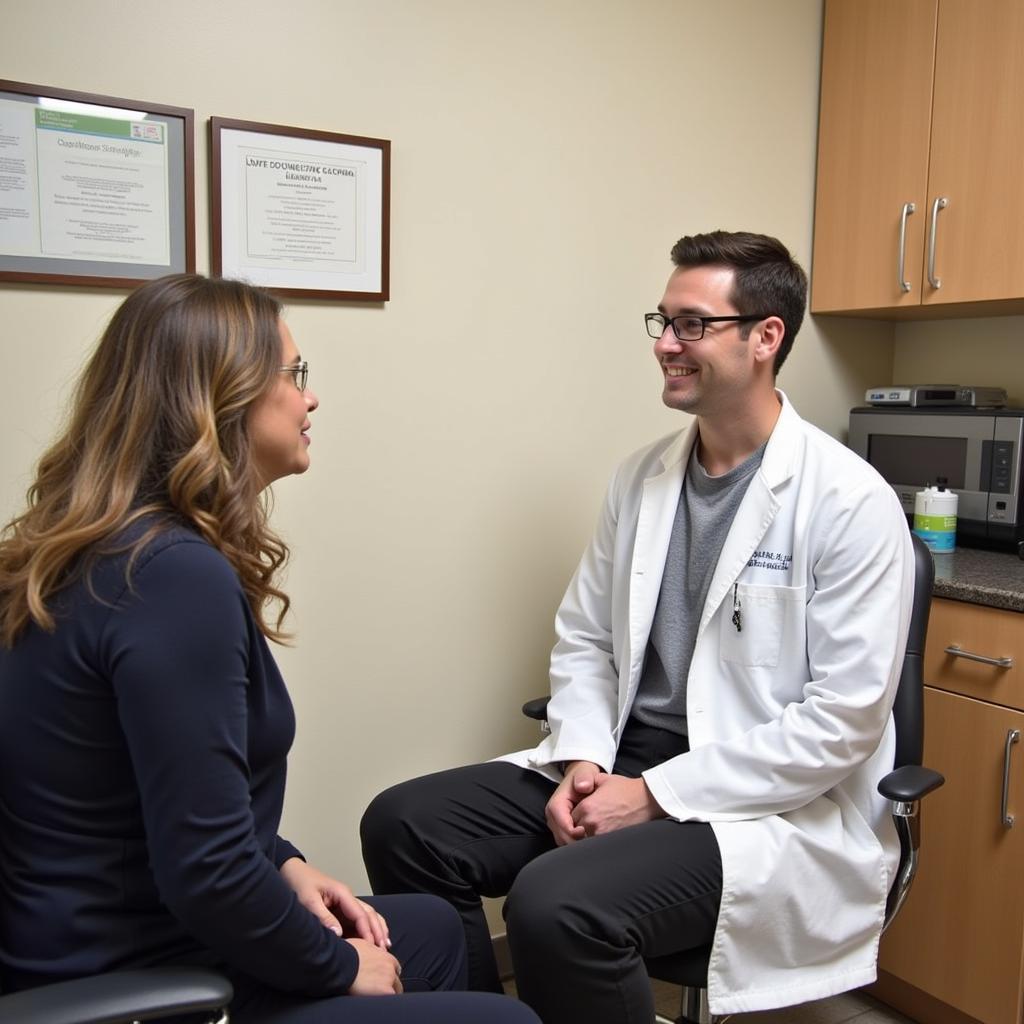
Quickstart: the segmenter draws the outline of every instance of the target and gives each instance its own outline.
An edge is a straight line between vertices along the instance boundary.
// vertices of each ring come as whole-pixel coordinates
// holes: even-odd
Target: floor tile
[[[876,1003],[874,1008],[855,1018],[856,1024],[915,1024],[911,1019],[884,1005]]]
[[[730,1024],[848,1024],[914,1024],[906,1018],[861,992],[851,992],[839,996],[787,1008],[735,1015],[730,1018]],[[657,1012],[673,1020],[679,1009],[679,988],[658,982],[652,982]]]
[[[827,999],[781,1009],[734,1015],[729,1020],[729,1024],[914,1024],[914,1022],[863,993],[855,991]],[[680,988],[662,982],[652,981],[656,1012],[674,1021],[679,1011],[680,999]],[[508,979],[504,983],[507,994],[516,996],[514,980]]]

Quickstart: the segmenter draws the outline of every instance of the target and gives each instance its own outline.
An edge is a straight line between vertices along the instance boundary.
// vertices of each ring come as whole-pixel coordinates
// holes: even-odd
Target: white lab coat
[[[913,553],[903,513],[893,492],[867,463],[800,417],[779,391],[784,407],[722,548],[701,617],[686,690],[690,751],[643,773],[658,804],[675,820],[711,822],[723,861],[723,897],[710,961],[708,989],[711,1011],[722,1014],[791,1005],[845,991],[875,980],[877,948],[887,895],[898,858],[898,843],[886,803],[875,784],[893,766],[894,738],[890,713],[906,641],[913,586]],[[613,476],[595,533],[558,610],[551,666],[550,734],[536,747],[504,758],[558,780],[560,762],[584,758],[609,770],[639,683],[684,472],[696,434],[696,422],[686,430],[658,441],[629,457]],[[742,630],[732,622],[738,601]]]

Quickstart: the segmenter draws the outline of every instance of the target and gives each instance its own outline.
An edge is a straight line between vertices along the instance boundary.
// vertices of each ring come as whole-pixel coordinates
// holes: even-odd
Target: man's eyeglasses
[[[675,337],[681,341],[692,342],[699,341],[704,337],[706,324],[720,322],[753,322],[764,319],[771,314],[724,316],[707,316],[685,315],[669,318],[660,313],[649,313],[644,315],[647,332],[651,338],[660,339],[668,325],[671,325]]]
[[[279,367],[279,372],[286,372],[292,374],[295,385],[299,391],[305,391],[307,386],[309,370],[309,365],[306,359],[291,365]]]

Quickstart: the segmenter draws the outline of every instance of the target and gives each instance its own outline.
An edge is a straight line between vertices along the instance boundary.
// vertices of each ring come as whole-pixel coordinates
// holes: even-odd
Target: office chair
[[[228,980],[214,971],[202,968],[166,967],[110,972],[102,975],[53,984],[0,996],[0,1024],[128,1024],[159,1019],[178,1014],[207,1014],[201,1018],[205,1024],[228,1024],[228,1006],[234,993]]]
[[[922,766],[923,746],[923,658],[934,576],[934,565],[931,553],[918,536],[912,535],[915,565],[914,591],[908,640],[893,710],[896,738],[895,768],[878,783],[878,792],[892,802],[892,811],[901,846],[899,868],[888,897],[883,932],[905,901],[917,869],[920,840],[918,809],[920,799],[945,783],[943,775]],[[710,945],[646,960],[647,972],[654,979],[680,985],[682,992],[680,1015],[674,1024],[719,1024],[728,1018],[712,1014],[708,1008],[706,986]],[[533,699],[523,705],[523,714],[546,725],[546,710],[549,697]],[[673,1024],[659,1015],[655,1024]]]

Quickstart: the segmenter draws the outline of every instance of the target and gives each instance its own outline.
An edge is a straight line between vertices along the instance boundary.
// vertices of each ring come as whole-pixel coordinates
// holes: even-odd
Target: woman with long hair
[[[240,282],[179,274],[144,284],[118,308],[77,385],[67,426],[39,463],[26,508],[0,535],[0,990],[9,991],[119,968],[169,964],[215,964],[234,984],[233,1020],[274,1024],[536,1022],[531,1010],[509,999],[461,992],[466,970],[461,926],[448,904],[419,895],[357,899],[348,887],[313,868],[277,831],[283,806],[286,756],[295,732],[292,705],[266,640],[281,641],[288,599],[275,582],[289,550],[268,526],[266,488],[275,480],[308,469],[310,417],[319,402],[307,385],[307,369],[271,295]]]

